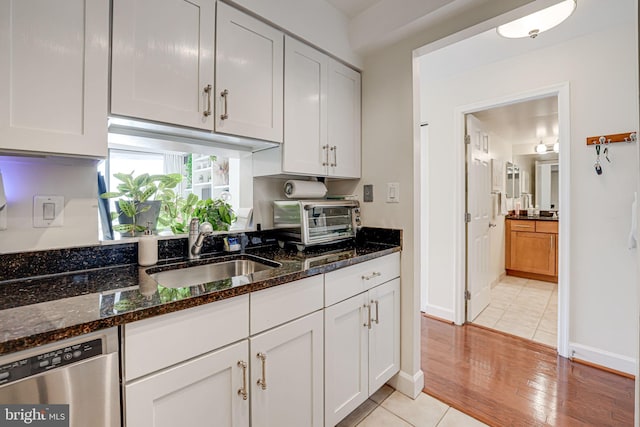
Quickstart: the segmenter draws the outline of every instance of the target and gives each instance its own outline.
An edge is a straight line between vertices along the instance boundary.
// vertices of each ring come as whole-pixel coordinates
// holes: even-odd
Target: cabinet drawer
[[[552,233],[557,234],[558,232],[558,222],[554,221],[536,221],[536,232],[547,233]]]
[[[526,220],[507,220],[510,222],[511,230],[516,231],[527,231],[534,232],[536,229],[536,221]]]
[[[202,354],[247,337],[249,330],[249,294],[236,297],[160,316],[131,323],[124,326],[124,343],[125,379],[130,380]]]
[[[250,294],[250,334],[252,335],[300,317],[322,308],[323,300],[323,275],[314,276],[256,292]]]
[[[383,283],[400,276],[400,253],[396,253],[379,258],[351,266],[325,274],[325,307],[327,307]]]

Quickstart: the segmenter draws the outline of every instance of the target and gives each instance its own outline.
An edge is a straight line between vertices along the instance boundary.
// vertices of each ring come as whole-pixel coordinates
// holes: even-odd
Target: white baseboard
[[[574,358],[605,367],[611,369],[632,375],[636,375],[636,359],[618,354],[576,343],[570,342],[569,345],[569,355]]]
[[[454,322],[454,315],[453,310],[433,305],[428,304],[422,309],[426,314],[432,316],[449,321]]]
[[[424,374],[422,370],[418,370],[414,375],[401,371],[389,380],[388,384],[398,391],[413,399],[416,399],[422,391],[424,387]]]

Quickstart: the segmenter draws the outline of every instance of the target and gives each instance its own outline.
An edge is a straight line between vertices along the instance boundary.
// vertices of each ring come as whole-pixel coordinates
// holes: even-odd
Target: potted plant
[[[213,227],[214,231],[228,231],[231,225],[235,221],[236,216],[232,209],[231,205],[222,199],[207,199],[198,201],[193,213],[193,217],[199,218],[200,222],[209,222]]]
[[[106,199],[111,198],[119,198],[116,202],[116,212],[111,213],[112,220],[118,220],[118,224],[113,227],[115,231],[134,235],[145,230],[150,222],[152,231],[155,231],[163,200],[155,200],[157,194],[164,195],[166,191],[175,188],[183,179],[182,174],[151,175],[146,173],[134,177],[134,172],[127,174],[118,172],[113,176],[122,182],[117,186],[117,191],[102,193],[101,197]]]

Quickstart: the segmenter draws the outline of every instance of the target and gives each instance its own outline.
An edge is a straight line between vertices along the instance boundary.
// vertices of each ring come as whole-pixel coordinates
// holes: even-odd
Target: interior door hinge
[[[469,213],[465,213],[465,221],[466,223],[470,223],[471,221],[471,214]]]
[[[470,290],[465,290],[464,296],[466,301],[471,299],[471,295],[469,291]]]
[[[466,144],[470,144],[471,142],[471,137],[468,133],[467,135],[465,135],[464,139],[464,143]]]

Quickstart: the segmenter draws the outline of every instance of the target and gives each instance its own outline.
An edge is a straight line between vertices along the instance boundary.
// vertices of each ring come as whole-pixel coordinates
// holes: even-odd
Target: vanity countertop
[[[557,217],[552,217],[538,216],[523,216],[511,215],[507,215],[505,218],[509,220],[525,220],[546,221],[556,221],[556,222],[560,219]]]
[[[17,351],[98,330],[196,306],[264,289],[307,277],[317,275],[400,251],[401,245],[369,242],[351,243],[336,247],[315,249],[302,253],[289,248],[282,249],[275,245],[251,249],[240,255],[226,254],[222,256],[207,257],[194,261],[164,262],[152,267],[141,267],[129,264],[49,275],[20,280],[0,281],[0,354]],[[247,258],[257,257],[280,263],[281,266],[234,278],[189,287],[173,289],[160,286],[146,273],[174,267],[181,268],[210,262],[213,257],[217,261],[229,260],[236,256]]]

